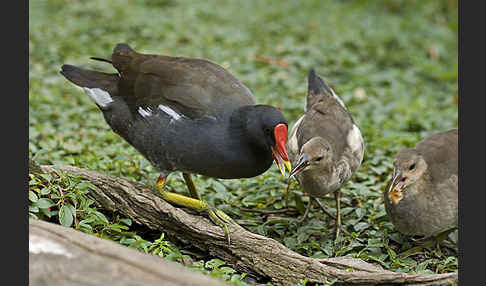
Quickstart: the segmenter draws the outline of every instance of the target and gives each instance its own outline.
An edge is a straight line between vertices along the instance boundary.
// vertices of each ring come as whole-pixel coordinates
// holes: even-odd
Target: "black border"
[[[29,281],[28,254],[28,202],[25,191],[28,186],[28,127],[29,59],[29,1],[14,1],[5,6],[1,17],[3,30],[2,45],[2,98],[2,122],[1,137],[3,154],[2,159],[3,170],[2,191],[2,206],[1,210],[2,226],[2,244],[4,261],[7,266],[3,268],[6,275],[2,279],[5,283],[13,285],[28,285]]]
[[[471,1],[459,1],[459,26],[458,35],[459,55],[458,64],[459,68],[458,75],[458,81],[459,155],[459,281],[459,285],[480,285],[483,280],[484,241],[486,238],[483,234],[485,224],[483,220],[485,211],[483,189],[484,183],[480,182],[476,183],[474,178],[480,179],[485,177],[481,162],[484,157],[485,144],[482,134],[484,130],[484,106],[478,100],[484,97],[484,88],[483,84],[485,80],[484,70],[485,66],[484,55],[482,58],[477,56],[483,55],[486,48],[482,40],[484,36],[484,11],[479,5],[473,6]],[[470,255],[475,253],[476,259]],[[469,253],[467,259],[464,253]]]

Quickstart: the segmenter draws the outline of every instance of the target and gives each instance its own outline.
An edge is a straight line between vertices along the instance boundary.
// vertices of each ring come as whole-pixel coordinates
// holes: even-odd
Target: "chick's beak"
[[[398,203],[403,197],[403,193],[402,193],[404,186],[404,182],[402,179],[401,173],[397,171],[394,171],[393,177],[391,182],[387,191],[389,199],[395,204],[399,204]]]
[[[289,177],[291,177],[303,171],[310,163],[310,157],[309,155],[304,153],[305,154],[300,155],[296,165],[293,170],[290,174]]]
[[[283,176],[285,176],[285,167],[291,173],[291,166],[286,149],[287,135],[287,126],[284,124],[278,124],[274,129],[274,135],[276,143],[274,147],[271,148],[273,157],[279,169]]]

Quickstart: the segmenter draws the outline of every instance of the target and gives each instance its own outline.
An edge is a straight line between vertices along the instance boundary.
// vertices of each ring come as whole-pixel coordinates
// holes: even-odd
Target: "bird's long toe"
[[[209,207],[207,211],[211,219],[214,223],[222,228],[224,232],[229,246],[231,243],[230,235],[229,231],[228,226],[229,225],[240,227],[232,218],[222,211],[213,207]]]

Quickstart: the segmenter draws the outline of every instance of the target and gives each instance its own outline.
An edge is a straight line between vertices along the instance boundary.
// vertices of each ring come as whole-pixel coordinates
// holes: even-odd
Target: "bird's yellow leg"
[[[156,189],[165,200],[172,203],[190,208],[196,210],[203,211],[209,208],[208,204],[200,199],[199,195],[195,189],[194,185],[191,180],[193,191],[191,191],[191,196],[197,195],[197,198],[189,197],[175,193],[166,191],[165,188],[166,181],[166,177],[159,177],[156,183]],[[192,188],[188,186],[190,190]]]
[[[201,200],[201,197],[196,188],[191,178],[191,175],[187,173],[183,173],[183,177],[189,190],[191,197],[195,199]]]
[[[186,196],[171,192],[165,191],[160,192],[160,193],[163,199],[171,203],[190,208],[199,211],[204,211],[209,208],[208,207],[207,203],[203,201],[191,198]]]

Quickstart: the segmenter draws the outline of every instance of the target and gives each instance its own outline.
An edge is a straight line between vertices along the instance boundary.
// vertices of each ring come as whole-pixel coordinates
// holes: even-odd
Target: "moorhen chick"
[[[282,174],[291,169],[286,149],[287,133],[287,124],[285,118],[277,108],[267,105],[257,105],[250,90],[229,72],[220,66],[207,60],[138,53],[127,44],[121,43],[114,48],[111,59],[97,58],[92,59],[111,63],[119,73],[105,73],[63,64],[61,74],[74,84],[82,88],[101,110],[108,125],[118,134],[142,154],[160,173],[156,186],[166,201],[202,211],[207,211],[214,222],[222,227],[229,241],[229,236],[226,223],[234,223],[229,216],[210,206],[202,200],[193,183],[190,174],[199,174],[211,177],[226,179],[254,177],[266,171],[275,160]],[[167,175],[175,171],[181,171],[192,198],[169,192],[164,190]]]
[[[308,88],[305,114],[298,119],[291,131],[288,143],[288,149],[293,168],[290,177],[295,176],[305,193],[308,193],[311,199],[303,217],[300,221],[304,220],[307,215],[313,199],[322,207],[318,199],[330,193],[334,193],[336,202],[336,238],[338,237],[341,225],[340,202],[340,194],[339,190],[351,177],[361,164],[364,153],[364,140],[358,127],[342,101],[330,87],[315,73],[314,69],[310,69],[308,76]]]
[[[434,134],[426,137],[412,148],[402,150],[395,155],[394,162],[394,170],[392,178],[388,183],[384,193],[385,209],[391,221],[398,231],[406,235],[428,238],[450,232],[458,226],[458,129],[455,129]]]

